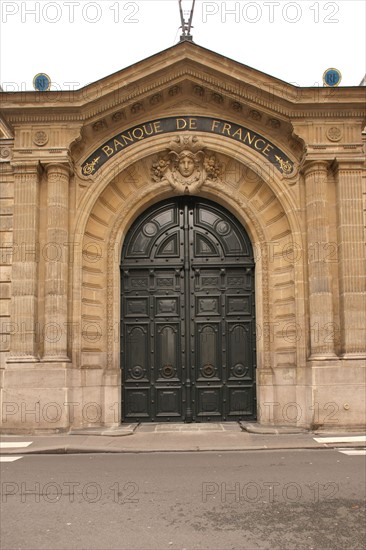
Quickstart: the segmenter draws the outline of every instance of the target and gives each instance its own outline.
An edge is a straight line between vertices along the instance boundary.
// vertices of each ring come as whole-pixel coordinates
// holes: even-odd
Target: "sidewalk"
[[[264,429],[267,433],[251,433],[252,431],[263,432],[263,427],[244,423],[224,422],[226,423],[194,424],[156,424],[124,425],[117,428],[103,429],[90,428],[60,435],[38,435],[34,436],[1,435],[0,451],[2,455],[24,454],[66,454],[89,453],[145,453],[150,452],[247,451],[291,449],[324,449],[344,447],[366,447],[366,437],[364,433],[345,432],[317,433],[288,428]]]

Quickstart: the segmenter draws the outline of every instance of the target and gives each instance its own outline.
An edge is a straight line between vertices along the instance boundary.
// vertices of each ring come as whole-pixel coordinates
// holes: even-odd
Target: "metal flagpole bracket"
[[[178,0],[179,2],[179,6],[181,21],[181,25],[182,33],[180,37],[180,41],[193,41],[193,38],[191,34],[193,15],[195,4],[195,0],[192,1],[192,5],[188,21],[186,21],[183,14],[182,1],[183,0]]]

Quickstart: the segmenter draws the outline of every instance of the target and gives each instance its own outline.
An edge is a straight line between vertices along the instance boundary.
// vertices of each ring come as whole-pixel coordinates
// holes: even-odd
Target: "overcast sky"
[[[178,0],[37,0],[2,0],[0,4],[1,14],[1,48],[0,81],[5,91],[33,90],[33,76],[43,71],[51,77],[54,89],[76,89],[106,76],[171,46],[180,41]],[[322,76],[325,69],[332,67],[339,69],[343,75],[341,86],[358,86],[366,71],[365,0],[296,0],[216,1],[196,0],[193,24],[193,39],[197,44],[291,83],[301,86],[322,86]],[[185,0],[182,5],[189,11],[193,1]]]

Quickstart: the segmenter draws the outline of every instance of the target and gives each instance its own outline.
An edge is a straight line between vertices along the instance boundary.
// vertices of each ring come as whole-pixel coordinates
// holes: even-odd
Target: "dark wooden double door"
[[[181,197],[160,203],[147,211],[134,223],[126,238],[122,253],[121,272],[121,318],[122,416],[125,421],[144,421],[199,422],[246,419],[254,419],[256,414],[255,381],[255,333],[254,266],[252,248],[248,235],[235,218],[226,210],[214,203],[193,197]]]

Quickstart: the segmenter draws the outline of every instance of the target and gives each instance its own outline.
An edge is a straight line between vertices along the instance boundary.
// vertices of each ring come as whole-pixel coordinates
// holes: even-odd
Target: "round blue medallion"
[[[337,69],[333,68],[329,68],[324,72],[323,77],[323,82],[325,86],[330,87],[335,87],[339,85],[341,81],[342,77],[341,72]]]
[[[51,85],[51,80],[50,78],[47,74],[43,73],[39,73],[34,77],[33,81],[33,85],[35,89],[35,90],[43,92],[49,90]]]

